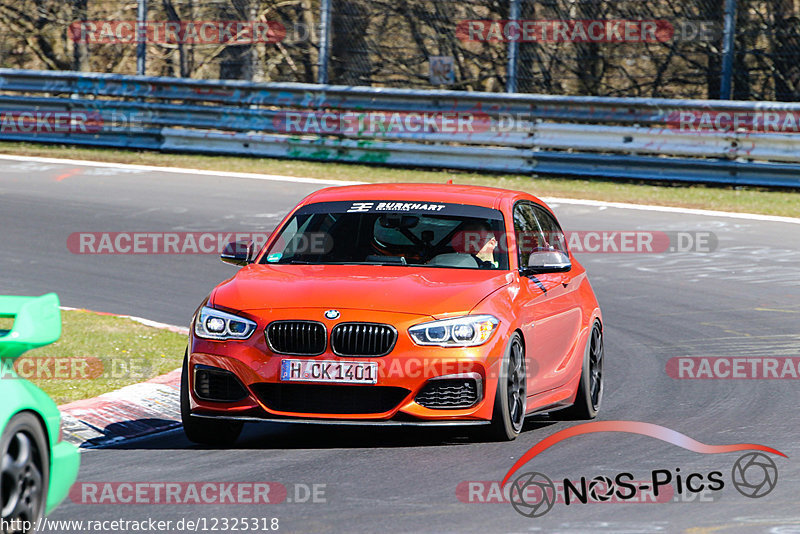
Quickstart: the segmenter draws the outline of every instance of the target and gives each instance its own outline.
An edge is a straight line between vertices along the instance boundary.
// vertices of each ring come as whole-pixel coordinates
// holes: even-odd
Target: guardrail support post
[[[331,0],[322,0],[321,5],[320,38],[320,46],[318,64],[318,73],[317,80],[319,84],[328,84],[328,71],[330,51],[331,8]]]
[[[724,5],[724,25],[723,36],[722,67],[719,99],[727,100],[731,99],[732,93],[732,87],[733,67],[735,48],[736,18],[736,12],[737,4],[736,0],[725,0]]]
[[[141,75],[145,75],[146,63],[146,55],[147,33],[146,25],[147,17],[147,0],[138,0],[137,15],[137,28],[136,32],[137,46],[137,74]]]
[[[519,39],[509,39],[508,46],[508,60],[507,71],[506,92],[513,93],[517,91],[517,69],[519,46]],[[520,16],[520,0],[510,0],[509,20],[514,21],[518,21]]]

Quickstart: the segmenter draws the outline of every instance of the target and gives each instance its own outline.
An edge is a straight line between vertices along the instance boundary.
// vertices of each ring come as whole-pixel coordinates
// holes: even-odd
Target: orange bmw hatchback
[[[594,419],[603,394],[603,325],[601,312],[585,270],[570,252],[556,216],[540,199],[522,192],[483,187],[425,184],[377,184],[327,188],[307,196],[287,215],[259,252],[248,242],[229,243],[222,256],[223,261],[242,266],[233,277],[215,287],[195,313],[182,375],[181,407],[184,430],[191,441],[222,446],[235,442],[245,422],[267,421],[367,425],[472,425],[493,439],[510,440],[518,436],[527,415],[558,410],[571,419]]]

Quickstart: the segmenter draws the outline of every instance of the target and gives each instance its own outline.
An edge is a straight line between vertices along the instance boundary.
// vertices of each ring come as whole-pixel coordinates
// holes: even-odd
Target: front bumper
[[[271,352],[264,337],[265,326],[274,320],[317,318],[323,316],[320,310],[301,315],[294,311],[281,310],[264,320],[253,314],[245,315],[258,322],[259,327],[250,339],[243,341],[214,341],[192,337],[189,358],[190,405],[193,416],[220,417],[248,420],[314,423],[319,422],[351,424],[375,423],[388,425],[485,423],[491,420],[498,373],[505,346],[505,335],[499,328],[487,343],[478,347],[463,348],[427,346],[416,346],[407,335],[408,327],[431,318],[384,312],[369,312],[368,318],[343,310],[343,320],[377,322],[393,325],[398,331],[397,343],[389,355],[378,357],[356,357],[338,356],[329,349],[317,356],[292,356]],[[280,382],[280,372],[282,359],[375,362],[378,366],[377,383],[373,385],[327,384],[308,382]],[[436,409],[423,406],[414,400],[429,380],[450,375],[469,375],[479,380],[480,397],[477,403],[465,408]],[[235,375],[246,391],[246,398],[233,402],[215,402],[198,398],[194,384],[194,368],[199,365],[227,370]],[[330,402],[332,393],[352,397],[350,404],[357,405],[361,388],[381,388],[391,396],[391,401],[379,403],[381,409],[357,408],[337,413],[326,412],[325,406],[313,410],[313,395]],[[309,395],[304,410],[277,409],[274,400],[276,395]],[[329,330],[337,322],[325,321]],[[372,392],[364,397],[373,397]]]
[[[80,462],[80,456],[77,448],[72,444],[65,442],[59,442],[52,447],[51,456],[51,463],[50,478],[47,499],[47,513],[49,513],[64,500],[77,478]]]

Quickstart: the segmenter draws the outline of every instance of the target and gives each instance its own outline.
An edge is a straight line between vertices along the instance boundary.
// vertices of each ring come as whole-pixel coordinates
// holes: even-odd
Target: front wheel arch
[[[33,410],[21,410],[12,416],[6,423],[0,436],[0,458],[6,454],[6,448],[17,433],[25,434],[28,454],[34,451],[38,452],[38,459],[35,455],[29,461],[34,465],[38,464],[38,470],[27,467],[18,473],[12,470],[6,473],[5,462],[2,470],[3,486],[6,490],[12,489],[12,495],[15,500],[0,500],[0,508],[6,507],[10,510],[4,510],[3,520],[24,519],[34,523],[46,513],[52,460],[50,436],[40,414]],[[10,478],[9,474],[24,476],[24,485],[19,487],[20,482],[15,482],[13,487],[7,484]],[[37,498],[38,502],[31,504],[31,497]],[[21,447],[16,451],[27,450]],[[4,493],[4,498],[9,496]]]
[[[527,411],[527,385],[525,349],[521,334],[515,331],[509,337],[498,369],[498,373],[491,424],[487,428],[487,437],[495,441],[512,441],[521,433]]]

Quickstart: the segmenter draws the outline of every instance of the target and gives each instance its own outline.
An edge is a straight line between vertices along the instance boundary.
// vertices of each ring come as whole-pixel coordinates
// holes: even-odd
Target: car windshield
[[[261,263],[282,264],[363,264],[447,268],[508,270],[508,259],[503,219],[500,211],[485,207],[459,204],[394,201],[311,203],[300,208],[282,228],[279,235],[262,258]]]

